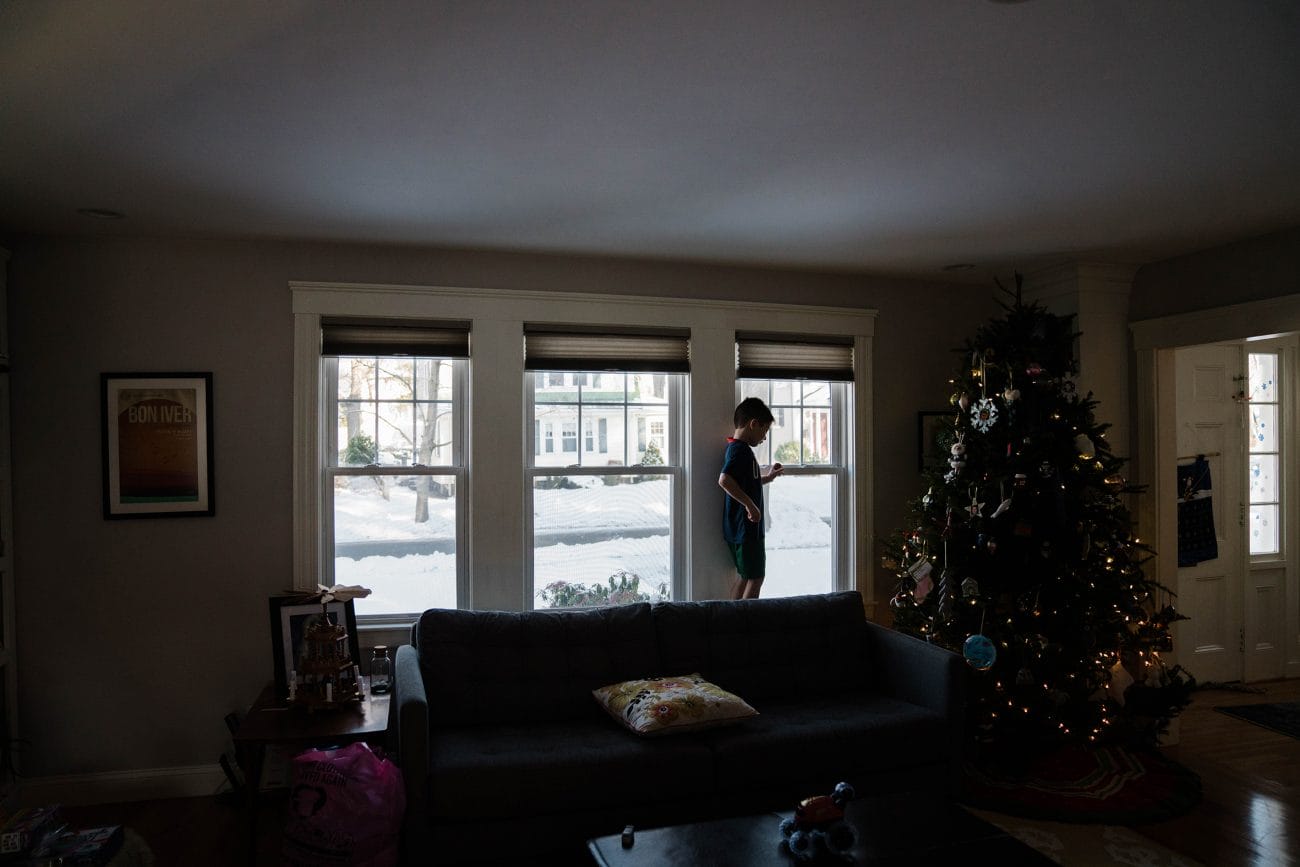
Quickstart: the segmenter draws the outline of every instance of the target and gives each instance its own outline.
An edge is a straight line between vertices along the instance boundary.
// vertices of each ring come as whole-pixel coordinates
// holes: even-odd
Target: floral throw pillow
[[[735,723],[757,715],[757,711],[741,698],[703,679],[699,673],[682,676],[633,680],[606,686],[593,690],[593,695],[607,713],[635,733],[650,736],[681,732]]]

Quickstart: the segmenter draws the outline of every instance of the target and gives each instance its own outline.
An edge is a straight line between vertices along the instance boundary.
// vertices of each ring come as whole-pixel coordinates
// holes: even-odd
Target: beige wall
[[[915,411],[945,407],[954,348],[996,310],[991,290],[850,275],[588,258],[324,244],[18,238],[11,242],[10,291],[13,367],[15,543],[22,736],[30,740],[23,772],[35,776],[214,764],[226,739],[222,715],[248,704],[271,673],[266,597],[291,584],[292,320],[288,280],[310,280],[602,292],[877,308],[875,345],[875,527],[882,534],[897,526],[921,483],[915,469]],[[101,516],[100,371],[209,370],[214,373],[216,517],[105,521]],[[886,599],[890,579],[877,576],[877,598]]]
[[[1300,292],[1300,227],[1238,242],[1143,266],[1135,275],[1130,302],[1130,321],[1136,321],[1276,297]]]

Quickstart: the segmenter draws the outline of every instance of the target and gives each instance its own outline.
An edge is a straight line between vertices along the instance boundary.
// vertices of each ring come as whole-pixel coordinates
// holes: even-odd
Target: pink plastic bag
[[[289,812],[281,851],[285,864],[306,867],[343,864],[352,867],[392,867],[398,863],[400,830],[406,805],[401,771],[389,760],[377,757],[365,743],[355,743],[336,750],[309,750],[293,758],[291,767]]]

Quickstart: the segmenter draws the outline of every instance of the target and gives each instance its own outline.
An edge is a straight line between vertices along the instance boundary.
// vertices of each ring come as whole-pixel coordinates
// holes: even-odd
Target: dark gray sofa
[[[412,644],[398,649],[389,736],[405,778],[408,801],[405,832],[409,864],[533,855],[588,838],[620,831],[627,823],[643,827],[770,809],[788,809],[803,796],[828,793],[837,781],[849,780],[863,793],[897,790],[955,791],[962,739],[964,666],[954,654],[867,621],[858,592],[777,599],[636,604],[603,609],[512,613],[437,609],[424,612],[412,629]],[[590,694],[592,689],[626,679],[696,673],[747,700],[761,715],[733,726],[645,739],[609,719]]]

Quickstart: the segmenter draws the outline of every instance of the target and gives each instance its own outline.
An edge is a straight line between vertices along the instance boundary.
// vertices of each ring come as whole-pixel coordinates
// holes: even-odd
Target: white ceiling
[[[975,263],[976,271],[1064,259],[1147,262],[1300,223],[1300,3],[1256,0],[1031,0],[1021,3],[980,0],[480,0],[457,2],[210,2],[206,0],[11,0],[0,4],[0,228],[13,232],[320,239],[593,253],[819,267],[939,277],[945,264]],[[113,208],[127,218],[110,222],[80,216],[78,208]]]

